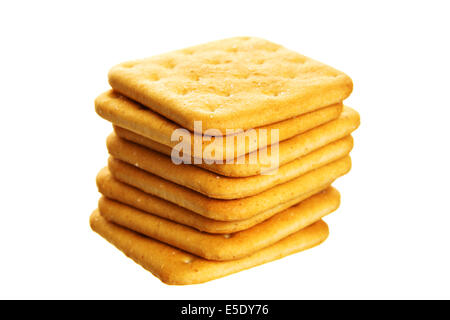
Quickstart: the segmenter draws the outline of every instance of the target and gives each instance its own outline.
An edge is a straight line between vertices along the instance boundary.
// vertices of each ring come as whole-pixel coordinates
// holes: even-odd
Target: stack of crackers
[[[90,220],[92,229],[164,282],[170,284],[191,284],[204,282],[259,265],[316,246],[328,237],[328,225],[320,219],[337,209],[340,203],[340,193],[330,185],[351,169],[349,154],[353,146],[351,134],[359,125],[359,114],[341,102],[350,95],[353,86],[350,78],[342,72],[273,43],[259,38],[239,37],[209,43],[144,59],[121,63],[109,71],[111,90],[100,95],[95,101],[96,113],[113,124],[114,131],[106,140],[110,156],[107,167],[101,170],[97,177],[97,184],[102,197]]]

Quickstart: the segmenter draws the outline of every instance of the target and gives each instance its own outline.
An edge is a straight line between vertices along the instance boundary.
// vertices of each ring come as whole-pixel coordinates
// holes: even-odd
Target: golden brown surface
[[[337,190],[333,188],[329,188],[277,214],[263,222],[246,230],[230,234],[212,234],[199,231],[184,225],[180,224],[155,216],[103,197],[99,202],[99,210],[101,215],[109,221],[154,239],[209,260],[232,260],[245,257],[265,247],[269,246],[291,234],[300,230],[312,224],[338,208],[340,200],[340,196]]]
[[[200,231],[211,233],[233,233],[250,228],[273,216],[276,212],[280,212],[319,192],[323,191],[329,185],[315,187],[311,184],[310,189],[311,191],[264,212],[247,219],[232,221],[220,221],[207,218],[170,202],[154,196],[114,179],[107,168],[103,168],[97,176],[97,184],[99,192],[106,197],[119,202],[141,210],[184,225],[192,227]]]
[[[273,43],[259,38],[237,37],[212,42],[144,59],[122,63],[109,70],[109,82],[113,89],[186,128],[193,131],[194,120],[202,121],[204,130],[217,129],[223,132],[227,129],[244,129],[253,128],[284,120],[327,106],[341,102],[350,95],[353,88],[352,80],[342,72]]]
[[[360,120],[359,114],[354,110],[348,107],[345,107],[338,119],[329,122],[323,125],[286,140],[279,143],[279,165],[282,166],[290,162],[332,142],[350,135],[359,126]],[[263,171],[271,166],[271,163],[265,163],[258,160],[255,164],[250,162],[250,156],[246,155],[240,163],[226,163],[220,164],[216,163],[210,164],[199,164],[198,166],[205,169],[225,176],[234,177],[246,177],[260,174]],[[167,155],[171,155],[172,149],[164,145],[158,143],[127,130],[123,129],[115,132],[120,137]],[[269,147],[267,152],[270,158],[271,152],[271,148]]]
[[[202,283],[263,264],[318,245],[326,239],[329,233],[327,223],[320,221],[285,238],[272,245],[241,259],[228,261],[210,261],[187,253],[158,241],[148,238],[109,222],[100,215],[97,209],[90,217],[90,224],[92,229],[123,252],[124,254],[149,271],[166,284],[179,285]]]
[[[113,158],[109,158],[109,169],[112,174],[117,180],[135,187],[145,192],[171,202],[211,219],[225,221],[229,221],[246,219],[269,210],[286,202],[299,198],[317,188],[321,186],[329,185],[337,178],[347,173],[351,167],[351,161],[349,156],[346,157],[309,172],[299,177],[265,191],[256,195],[244,198],[231,200],[212,199],[192,190],[166,180],[118,160]]]
[[[233,178],[218,175],[194,165],[184,164],[177,165],[172,162],[170,157],[120,138],[113,134],[107,138],[107,146],[111,156],[162,178],[194,190],[212,198],[225,199],[235,199],[254,195],[269,189],[275,186],[293,179],[315,169],[339,159],[349,154],[353,146],[353,138],[349,136],[329,144],[282,166],[272,174],[249,176],[251,177]]]
[[[102,117],[115,125],[115,130],[120,134],[126,135],[128,130],[142,136],[164,145],[171,147],[177,146],[178,141],[171,141],[171,136],[175,129],[179,129],[180,126],[171,121],[114,91],[111,90],[100,95],[95,101],[96,112]],[[257,141],[254,145],[249,143],[243,144],[238,144],[237,141],[245,133],[238,133],[234,135],[234,144],[224,144],[222,155],[218,154],[204,159],[214,160],[235,158],[265,147],[272,142],[270,133],[272,129],[279,129],[279,141],[285,140],[337,118],[342,111],[342,104],[336,104],[292,118],[255,129],[257,136]],[[215,137],[211,137],[211,141],[202,140],[202,153],[208,145],[215,141]],[[191,154],[194,154],[193,146],[194,134],[189,131],[189,136],[191,140]],[[267,130],[267,139],[266,143],[262,142],[263,130]]]

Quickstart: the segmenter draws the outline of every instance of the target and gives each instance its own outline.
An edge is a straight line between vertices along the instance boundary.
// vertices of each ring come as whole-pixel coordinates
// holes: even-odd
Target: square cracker
[[[178,144],[178,141],[172,141],[171,136],[180,126],[169,120],[116,92],[110,90],[97,97],[95,101],[95,110],[101,117],[113,123],[119,130],[123,128],[139,135],[147,138],[164,145],[172,148]],[[233,135],[234,139],[234,144],[224,144],[222,154],[209,155],[204,159],[213,160],[225,160],[239,157],[272,144],[270,133],[272,129],[278,129],[279,137],[278,141],[283,141],[297,135],[335,119],[339,116],[342,111],[343,105],[339,103],[324,108],[282,121],[254,129],[257,136],[256,143],[237,144],[241,137],[245,138],[245,132],[242,131]],[[202,151],[217,138],[211,136],[211,140],[202,140]],[[192,147],[191,154],[194,155],[194,132],[189,132]],[[267,141],[263,139],[262,133],[267,133]]]
[[[97,176],[97,184],[99,192],[105,197],[138,209],[145,212],[191,227],[203,232],[225,234],[236,232],[250,228],[266,220],[272,216],[277,212],[280,212],[308,198],[313,195],[326,189],[329,185],[321,186],[311,186],[311,191],[305,193],[298,198],[293,199],[264,212],[256,215],[250,218],[236,221],[219,221],[204,217],[192,211],[160,198],[153,196],[127,184],[120,182],[112,176],[107,168],[103,168]]]
[[[272,209],[272,215],[285,209],[285,207],[280,210],[273,210],[287,202],[302,198],[305,194],[321,186],[330,185],[334,180],[348,172],[351,167],[351,157],[347,156],[341,159],[321,167],[292,180],[250,197],[230,200],[215,199],[207,197],[195,191],[163,179],[114,158],[110,158],[108,166],[111,173],[117,180],[135,187],[145,192],[168,201],[211,219],[223,221],[231,221],[247,219]]]
[[[111,134],[107,140],[107,146],[111,156],[162,178],[194,190],[211,198],[224,199],[235,199],[251,196],[293,179],[322,166],[337,160],[349,154],[353,146],[353,138],[349,136],[331,143],[323,147],[313,151],[282,166],[275,173],[264,175],[257,175],[239,178],[220,176],[210,171],[194,165],[186,164],[175,165],[170,157],[128,141]]]
[[[211,261],[201,258],[139,234],[110,222],[101,216],[97,209],[90,217],[90,224],[92,229],[119,249],[127,256],[160,279],[163,283],[175,285],[182,285],[202,283],[263,264],[318,245],[326,239],[329,233],[327,224],[321,220],[308,227],[297,232],[283,239],[272,245],[241,259],[228,261]]]
[[[112,68],[108,74],[109,82],[113,89],[188,129],[194,130],[194,120],[202,121],[204,131],[208,129],[219,129],[224,135],[227,129],[245,129],[258,127],[291,118],[342,101],[349,96],[353,88],[352,80],[342,72],[266,40],[252,37],[236,37],[212,42],[144,59],[122,63]]]
[[[281,142],[278,144],[279,166],[282,166],[330,143],[343,138],[349,135],[358,128],[360,121],[359,114],[353,109],[345,106],[343,111],[337,119]],[[271,163],[265,163],[258,160],[255,164],[249,161],[250,155],[247,154],[237,162],[237,160],[233,163],[214,163],[210,164],[204,163],[196,165],[202,168],[219,174],[224,176],[235,177],[247,177],[257,175],[271,166]],[[113,131],[120,137],[164,154],[171,156],[172,149],[166,146],[122,128],[115,127]],[[271,150],[270,146],[267,151],[270,161]],[[113,149],[109,148],[111,153]]]
[[[213,234],[202,232],[181,224],[170,221],[103,197],[99,201],[99,210],[101,215],[109,221],[126,228],[206,259],[222,261],[242,258],[273,244],[282,239],[314,223],[337,209],[340,201],[340,196],[337,190],[333,188],[329,188],[277,214],[263,222],[243,231],[230,234]]]

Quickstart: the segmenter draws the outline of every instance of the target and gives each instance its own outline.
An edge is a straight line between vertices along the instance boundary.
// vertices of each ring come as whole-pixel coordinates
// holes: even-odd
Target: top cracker
[[[202,121],[202,130],[217,129],[226,135],[226,129],[247,129],[261,126],[280,121],[336,103],[340,102],[349,96],[353,87],[352,80],[344,73],[266,40],[250,37],[238,37],[208,43],[144,59],[126,62],[113,67],[108,74],[109,82],[113,89],[170,119],[187,129],[194,130],[194,121]]]

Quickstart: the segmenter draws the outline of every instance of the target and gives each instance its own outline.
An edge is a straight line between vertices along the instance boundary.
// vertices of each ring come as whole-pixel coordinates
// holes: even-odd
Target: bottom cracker
[[[293,234],[268,247],[241,259],[228,261],[211,261],[192,255],[160,242],[143,236],[109,222],[95,209],[90,218],[90,224],[92,229],[114,245],[126,255],[159,278],[164,284],[183,285],[201,283],[205,282],[260,265],[315,246],[323,242],[327,237],[329,233],[327,224],[321,220],[308,227]]]

